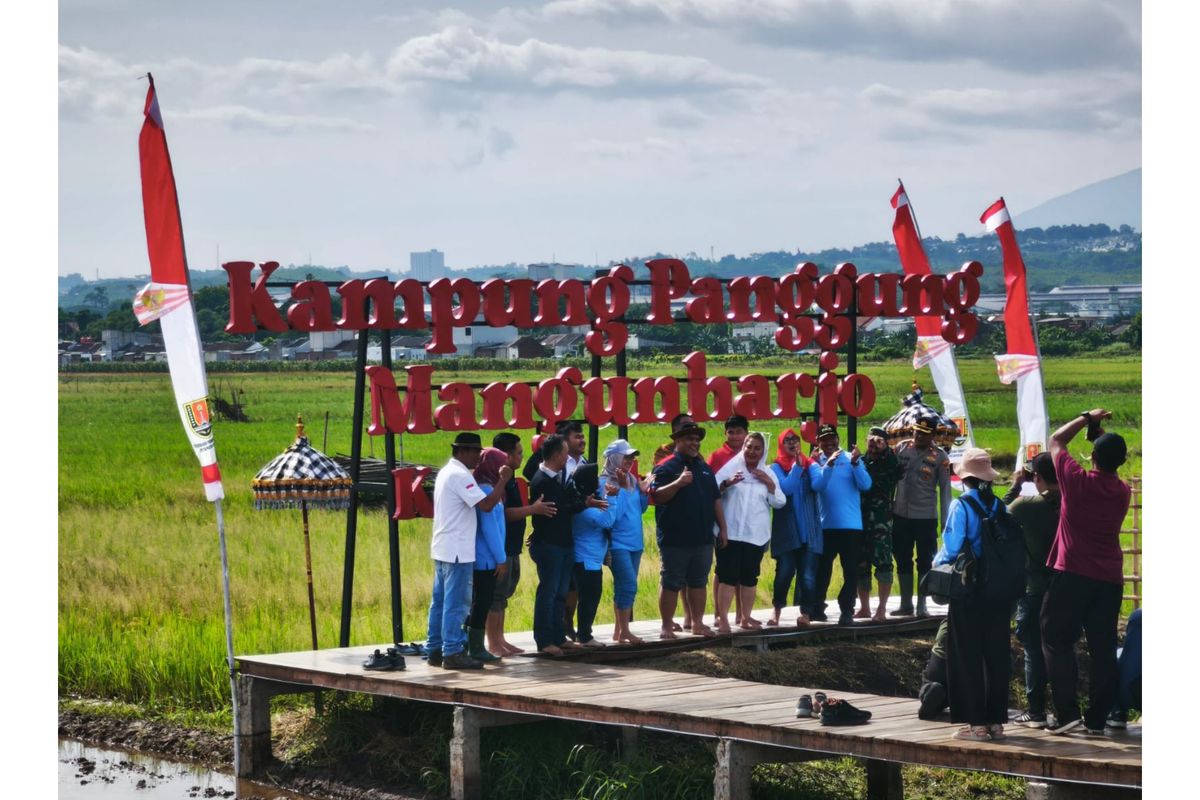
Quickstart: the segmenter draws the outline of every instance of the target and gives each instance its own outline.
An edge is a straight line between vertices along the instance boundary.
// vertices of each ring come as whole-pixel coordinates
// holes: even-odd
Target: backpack
[[[1027,553],[1023,532],[1018,522],[1011,516],[1002,502],[997,501],[995,513],[988,514],[977,500],[963,495],[962,499],[976,513],[980,520],[981,555],[979,559],[976,581],[976,595],[982,599],[1001,602],[1012,602],[1024,595],[1026,587],[1026,569]]]

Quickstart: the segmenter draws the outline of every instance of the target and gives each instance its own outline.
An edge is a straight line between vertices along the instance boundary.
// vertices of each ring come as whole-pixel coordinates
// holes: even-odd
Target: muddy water
[[[97,748],[69,739],[60,739],[58,753],[59,768],[58,793],[59,800],[184,800],[191,798],[238,798],[242,800],[316,800],[310,797],[247,781],[238,781],[231,775],[214,771],[198,764],[165,760],[137,753]]]

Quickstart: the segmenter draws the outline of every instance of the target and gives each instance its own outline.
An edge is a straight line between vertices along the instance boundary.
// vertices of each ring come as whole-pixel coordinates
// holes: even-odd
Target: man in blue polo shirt
[[[655,503],[656,533],[662,559],[660,599],[659,604],[662,624],[660,638],[677,639],[674,629],[674,618],[680,591],[686,589],[688,605],[692,612],[692,632],[709,638],[716,635],[703,621],[709,577],[714,553],[714,525],[717,533],[717,547],[724,547],[727,541],[727,532],[718,488],[712,470],[699,455],[700,444],[706,432],[694,423],[687,423],[671,434],[675,447],[674,454],[654,469],[654,482],[650,490]]]
[[[843,585],[838,597],[840,610],[839,625],[852,625],[856,594],[858,557],[862,536],[861,493],[869,490],[873,483],[856,445],[848,455],[840,449],[837,428],[825,423],[818,428],[818,445],[821,451],[809,467],[809,476],[813,492],[817,494],[820,520],[824,542],[824,551],[818,566],[817,585],[817,599],[811,619],[824,621],[825,598],[831,580],[833,560],[839,558],[843,575]]]

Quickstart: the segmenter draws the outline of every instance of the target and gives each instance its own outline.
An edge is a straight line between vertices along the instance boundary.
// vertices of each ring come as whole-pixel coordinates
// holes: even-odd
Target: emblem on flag
[[[183,404],[184,413],[193,432],[198,436],[207,438],[211,436],[212,428],[211,419],[207,402],[207,397]]]
[[[940,337],[918,337],[913,358],[914,369],[918,369],[926,365],[940,354],[950,349],[951,345]]]
[[[188,303],[191,297],[186,286],[180,285],[163,284],[152,282],[146,285],[134,298],[133,310],[140,324],[145,325],[159,318],[165,314]]]
[[[952,421],[958,429],[958,435],[955,439],[954,443],[956,447],[960,447],[966,444],[967,440],[967,421],[966,417],[953,417]]]
[[[1040,361],[1037,355],[1015,354],[995,355],[997,363],[997,370],[1000,381],[1004,384],[1011,384],[1021,377],[1039,370]]]
[[[1025,461],[1026,463],[1030,462],[1043,451],[1042,444],[1034,442],[1036,443],[1030,443],[1025,446]]]

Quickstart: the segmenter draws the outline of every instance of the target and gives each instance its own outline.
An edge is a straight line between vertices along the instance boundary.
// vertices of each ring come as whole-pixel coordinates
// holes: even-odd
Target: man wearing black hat
[[[707,589],[713,558],[713,530],[717,530],[718,546],[724,546],[727,540],[726,526],[718,488],[712,470],[698,454],[706,431],[692,423],[683,425],[671,435],[675,445],[673,456],[655,467],[651,493],[655,501],[656,533],[662,559],[660,600],[659,604],[662,623],[660,637],[666,639],[676,639],[674,618],[680,591],[686,590],[692,621],[692,632],[707,637],[716,636],[703,622]]]
[[[1086,733],[1102,735],[1118,691],[1117,628],[1124,586],[1120,531],[1130,503],[1131,490],[1117,475],[1117,469],[1126,461],[1126,443],[1119,434],[1104,432],[1100,422],[1113,416],[1111,412],[1097,407],[1062,426],[1050,438],[1050,448],[1062,498],[1058,528],[1046,564],[1057,571],[1046,592],[1040,615],[1043,652],[1051,686],[1056,721],[1048,730],[1059,735],[1083,725]],[[1074,646],[1081,627],[1085,633],[1090,661],[1089,702],[1086,717],[1081,718],[1077,694],[1077,667]],[[1068,452],[1069,442],[1086,426],[1092,445],[1092,471],[1085,471]]]
[[[452,458],[437,474],[434,487],[431,550],[435,572],[428,622],[427,647],[429,665],[450,668],[480,669],[484,664],[465,653],[466,637],[463,627],[470,609],[477,522],[476,508],[487,513],[504,499],[501,490],[486,495],[478,485],[472,473],[479,463],[483,446],[477,433],[460,432],[452,444]],[[506,465],[500,468],[498,485],[503,485],[511,476],[511,468]]]
[[[946,516],[951,500],[951,463],[946,453],[933,444],[934,420],[920,419],[913,426],[913,439],[899,443],[895,451],[900,464],[901,475],[893,508],[893,546],[899,590],[900,608],[890,613],[895,616],[911,616],[914,612],[912,596],[914,587],[913,562],[914,544],[916,551],[917,586],[931,566],[937,547],[938,530],[945,527]],[[925,595],[919,595],[915,614],[921,617],[928,616]]]
[[[836,426],[824,424],[818,428],[818,444],[820,451],[808,469],[812,490],[818,497],[818,505],[823,541],[823,550],[818,567],[816,597],[811,618],[822,622],[825,618],[824,605],[831,579],[834,559],[839,560],[843,575],[843,584],[837,599],[840,608],[839,625],[852,625],[857,584],[857,570],[862,533],[861,493],[871,489],[872,480],[856,446],[847,454],[840,449]]]

